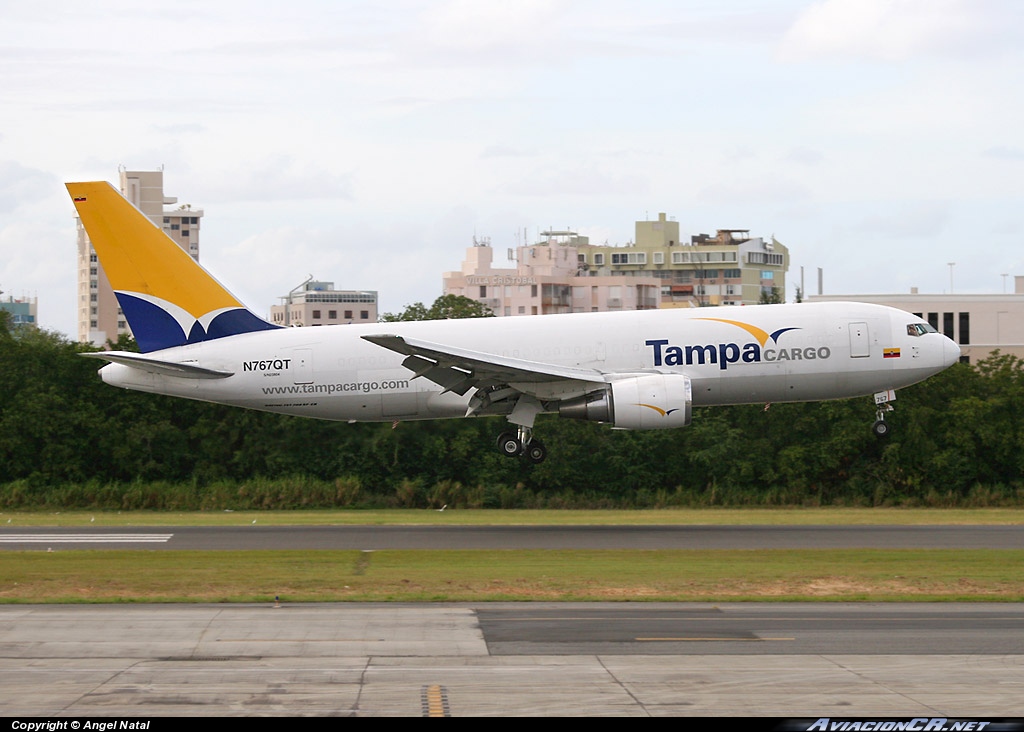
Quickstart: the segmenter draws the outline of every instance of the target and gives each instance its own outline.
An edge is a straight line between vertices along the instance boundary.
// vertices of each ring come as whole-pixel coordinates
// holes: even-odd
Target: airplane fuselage
[[[73,202],[142,353],[116,351],[81,354],[111,362],[100,370],[105,382],[121,387],[298,416],[347,421],[382,421],[504,415],[515,430],[501,433],[496,443],[501,454],[539,464],[547,450],[532,434],[536,415],[547,412],[628,429],[671,429],[690,425],[693,406],[826,400],[874,394],[878,407],[873,430],[879,437],[889,433],[884,417],[895,390],[936,374],[959,359],[959,347],[919,318],[895,309],[853,302],[637,311],[281,329],[254,314],[109,184],[98,181],[66,184]]]
[[[122,387],[287,414],[333,420],[368,421],[428,419],[465,416],[473,394],[449,392],[426,378],[415,378],[401,355],[363,339],[365,335],[394,334],[518,361],[585,369],[601,374],[609,382],[636,374],[681,374],[690,378],[693,406],[825,400],[867,395],[916,383],[947,367],[959,357],[959,347],[940,334],[910,335],[908,325],[921,320],[902,311],[875,305],[852,303],[807,303],[748,307],[681,309],[277,329],[248,333],[152,352],[148,356],[232,374],[221,379],[194,379],[147,372],[114,362],[100,370],[106,383]],[[549,385],[534,383],[530,387],[544,405],[590,393],[595,386],[552,379]],[[497,403],[478,414],[503,414],[509,411]]]

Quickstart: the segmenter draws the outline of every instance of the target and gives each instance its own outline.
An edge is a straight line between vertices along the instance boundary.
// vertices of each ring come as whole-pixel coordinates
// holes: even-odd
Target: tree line
[[[78,355],[93,348],[46,331],[13,329],[0,319],[0,507],[56,506],[105,508],[271,508],[349,506],[470,506],[493,507],[728,505],[1019,505],[1024,497],[1024,364],[1014,356],[996,354],[976,365],[959,364],[898,394],[890,438],[878,441],[869,431],[875,413],[871,398],[818,403],[697,408],[690,428],[652,432],[617,431],[601,425],[542,415],[535,430],[549,448],[549,460],[537,466],[499,456],[493,442],[505,425],[502,417],[422,422],[344,424],[297,418],[123,390],[104,385],[97,374],[97,362]]]

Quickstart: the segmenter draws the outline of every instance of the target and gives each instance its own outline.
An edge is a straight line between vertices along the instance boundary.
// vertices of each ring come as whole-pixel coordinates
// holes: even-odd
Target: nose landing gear
[[[890,433],[890,427],[885,421],[885,414],[894,411],[894,409],[891,403],[895,398],[895,390],[888,390],[883,392],[878,392],[874,396],[876,407],[876,419],[871,428],[874,435],[879,439],[887,437]]]

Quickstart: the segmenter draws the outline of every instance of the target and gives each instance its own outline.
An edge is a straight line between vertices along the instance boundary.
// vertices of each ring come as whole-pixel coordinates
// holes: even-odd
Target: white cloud
[[[779,53],[786,60],[807,60],[819,58],[851,58],[881,61],[901,61],[922,53],[947,53],[954,49],[962,51],[977,43],[981,35],[990,29],[990,20],[984,9],[990,3],[967,0],[823,0],[813,4],[801,13],[782,41]]]
[[[731,180],[714,182],[699,191],[698,198],[702,203],[718,206],[733,206],[743,207],[753,205],[776,204],[791,204],[803,202],[812,198],[810,190],[803,184],[777,177],[761,177],[735,178]]]
[[[863,234],[882,235],[892,238],[906,239],[923,238],[932,239],[941,235],[951,218],[951,204],[947,201],[927,201],[901,206],[896,211],[889,207],[883,210],[878,210],[851,224],[850,229]]]
[[[431,44],[454,49],[476,50],[487,49],[495,50],[521,48],[525,45],[534,46],[541,42],[558,36],[558,12],[560,3],[555,0],[518,0],[514,3],[503,0],[449,0],[429,7],[422,15],[424,38]]]
[[[10,213],[20,206],[38,201],[52,195],[53,190],[59,185],[57,179],[52,174],[42,171],[29,168],[10,160],[1,160],[0,165],[0,213]]]
[[[248,201],[331,199],[351,200],[353,196],[351,172],[335,171],[308,160],[300,159],[282,152],[274,155],[260,157],[217,172],[213,178],[205,182],[201,189],[201,194],[219,202]]]
[[[493,237],[497,254],[548,227],[578,226],[597,240],[620,244],[633,237],[633,221],[663,210],[696,232],[745,225],[758,235],[774,232],[791,248],[795,264],[812,262],[835,244],[868,249],[868,261],[884,260],[901,225],[909,261],[936,258],[940,285],[946,261],[988,221],[1019,229],[1024,99],[1017,80],[1024,16],[1010,0],[650,0],[629,6],[616,0],[394,0],[390,2],[303,0],[253,11],[239,0],[136,3],[108,0],[75,6],[44,0],[11,6],[0,27],[0,59],[5,115],[0,147],[0,278],[5,288],[37,289],[50,314],[75,292],[73,211],[60,181],[116,179],[118,163],[140,170],[164,166],[166,193],[203,209],[202,261],[252,291],[235,293],[255,307],[265,307],[310,273],[344,287],[379,289],[385,311],[438,296],[442,271],[456,269],[474,234]],[[1002,273],[1016,257],[1017,236],[987,237],[985,263]],[[847,265],[825,262],[847,291],[861,290],[861,274]],[[924,201],[949,202],[952,219]],[[28,245],[35,258],[8,253]],[[779,55],[807,63],[777,63]],[[873,279],[895,277],[892,267]]]
[[[553,196],[599,196],[632,195],[649,191],[649,183],[644,177],[635,174],[615,172],[609,172],[591,163],[570,164],[550,166],[533,171],[529,176],[518,180],[511,180],[499,187],[500,192],[508,195],[546,197]]]
[[[823,153],[817,150],[804,147],[795,147],[786,154],[785,160],[804,166],[816,166],[822,163],[825,157]]]
[[[1015,146],[998,145],[985,149],[982,154],[985,156],[1000,159],[1017,161],[1024,160],[1024,149]]]
[[[482,159],[493,158],[514,158],[531,157],[537,155],[536,151],[522,149],[512,145],[493,144],[487,146],[481,151],[480,156]]]

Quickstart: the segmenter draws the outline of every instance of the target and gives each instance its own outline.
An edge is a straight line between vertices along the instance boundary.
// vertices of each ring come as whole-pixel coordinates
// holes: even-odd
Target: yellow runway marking
[[[443,686],[436,685],[422,687],[421,692],[421,700],[424,717],[450,717],[450,711],[447,698],[447,691]]]

